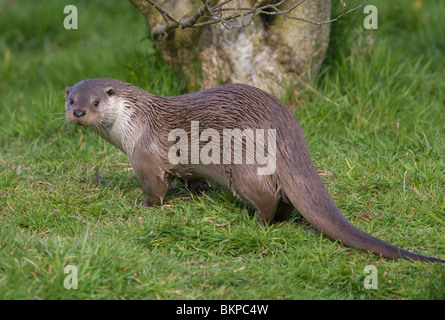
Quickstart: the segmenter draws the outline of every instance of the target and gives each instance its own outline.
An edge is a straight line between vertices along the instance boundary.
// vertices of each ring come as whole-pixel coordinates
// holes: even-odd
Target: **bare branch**
[[[324,21],[314,21],[290,15],[294,10],[307,0],[300,0],[284,11],[278,8],[289,0],[282,0],[270,4],[268,0],[258,0],[254,6],[249,8],[235,7],[230,6],[233,0],[226,0],[222,1],[216,0],[212,1],[208,0],[201,0],[201,4],[197,11],[190,18],[177,17],[162,7],[154,0],[144,0],[154,7],[163,17],[166,21],[166,25],[159,25],[152,30],[152,38],[159,40],[167,38],[169,33],[176,29],[197,28],[219,23],[228,29],[235,28],[244,28],[251,24],[254,18],[259,14],[276,16],[281,15],[287,18],[304,22],[316,25],[321,25],[331,23],[337,21],[344,16],[364,6],[370,0],[365,0],[359,5],[347,11],[346,4],[341,0],[340,1],[343,7],[343,12],[335,18]],[[237,24],[233,24],[236,18],[242,20]]]
[[[342,1],[341,1],[343,5],[343,12],[335,18],[330,20],[318,22],[315,22],[300,18],[294,17],[291,16],[286,13],[282,12],[278,13],[290,19],[296,20],[309,23],[316,25],[321,25],[331,23],[337,21],[342,17],[364,6],[369,0],[366,0],[358,6],[348,11],[346,11],[346,4]],[[263,13],[266,14],[268,13]]]
[[[157,10],[164,16],[164,18],[166,17],[175,23],[179,25],[179,19],[174,16],[171,14],[166,10],[159,6],[155,1],[151,0],[144,0],[148,2]]]

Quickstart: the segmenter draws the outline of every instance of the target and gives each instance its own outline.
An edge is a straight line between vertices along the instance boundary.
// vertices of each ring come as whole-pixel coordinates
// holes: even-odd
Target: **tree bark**
[[[170,33],[152,40],[155,46],[174,72],[181,72],[184,76],[189,90],[210,88],[222,83],[243,83],[252,85],[279,95],[282,91],[284,82],[292,86],[294,78],[310,79],[317,74],[325,55],[329,40],[329,24],[316,25],[287,18],[281,15],[271,16],[257,15],[247,27],[226,29],[221,23],[199,28],[175,29]],[[291,12],[293,16],[316,22],[330,20],[331,0],[308,0]],[[193,0],[157,0],[156,3],[177,17],[187,18],[193,15],[201,5],[201,1]],[[165,24],[165,20],[155,8],[144,0],[130,0],[146,18],[151,30]],[[235,0],[236,5],[243,8],[255,6],[256,0]],[[298,2],[298,0],[289,0],[281,10],[285,9]],[[233,24],[241,23],[242,18],[238,18]]]

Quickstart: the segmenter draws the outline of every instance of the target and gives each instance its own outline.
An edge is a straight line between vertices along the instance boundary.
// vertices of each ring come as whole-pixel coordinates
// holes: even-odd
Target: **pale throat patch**
[[[111,127],[106,128],[103,132],[98,132],[103,138],[125,153],[127,154],[131,154],[135,144],[139,137],[141,130],[138,125],[131,122],[135,121],[131,117],[131,108],[125,107],[124,99],[118,97],[110,99],[103,114],[104,118],[115,118],[115,119]]]

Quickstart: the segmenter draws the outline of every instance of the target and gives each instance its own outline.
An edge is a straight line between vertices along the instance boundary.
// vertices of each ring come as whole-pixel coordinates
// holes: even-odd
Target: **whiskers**
[[[109,129],[103,125],[99,124],[95,124],[90,127],[95,133],[104,138],[109,136]]]
[[[68,128],[68,127],[72,125],[66,120],[65,113],[51,113],[51,115],[57,115],[59,116],[51,120],[43,126],[44,131],[47,132],[51,132],[55,131],[64,130]],[[103,137],[108,137],[110,134],[109,130],[105,125],[99,124],[93,124],[88,126],[90,128],[97,134]]]
[[[65,117],[65,113],[51,113],[51,115],[63,115],[51,120],[43,126],[43,128],[46,132],[55,131],[61,129],[66,129],[69,124]]]

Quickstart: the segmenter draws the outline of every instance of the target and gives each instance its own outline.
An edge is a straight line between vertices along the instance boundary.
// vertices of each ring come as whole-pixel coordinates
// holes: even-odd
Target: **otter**
[[[154,95],[134,85],[111,78],[85,79],[71,87],[66,87],[66,119],[69,123],[89,128],[126,154],[146,195],[143,205],[148,206],[162,205],[166,192],[176,178],[189,182],[191,190],[199,191],[206,180],[214,181],[229,188],[234,194],[252,205],[257,211],[257,219],[264,223],[287,220],[295,208],[314,227],[324,235],[347,246],[364,250],[391,259],[402,259],[445,263],[445,260],[421,255],[394,246],[359,229],[349,222],[337,207],[324,185],[310,157],[303,131],[297,119],[287,106],[274,96],[257,88],[240,84],[226,84],[212,89],[171,97]]]

